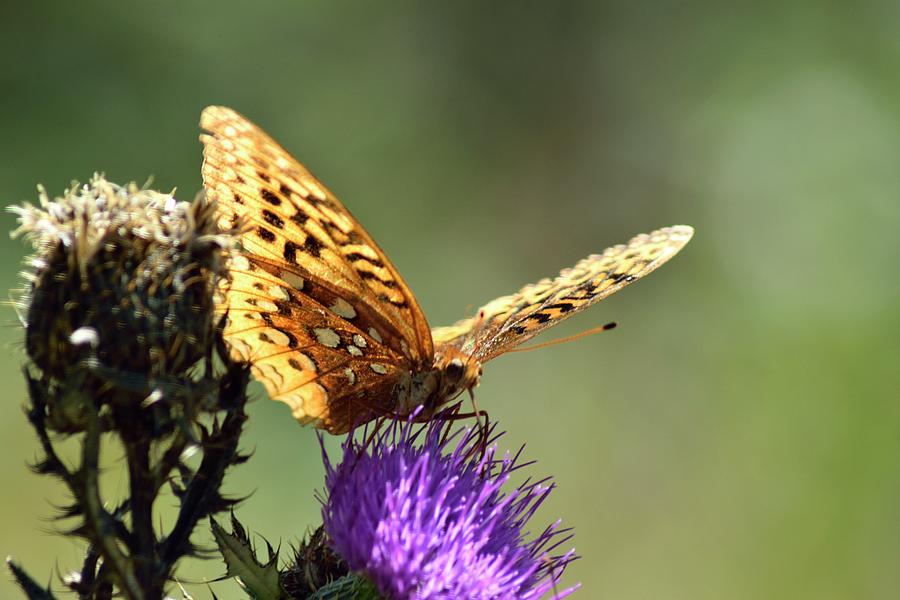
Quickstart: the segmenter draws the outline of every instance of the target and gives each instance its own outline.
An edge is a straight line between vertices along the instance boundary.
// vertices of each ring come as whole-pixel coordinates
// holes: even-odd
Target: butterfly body
[[[427,420],[442,406],[466,390],[474,389],[480,383],[482,368],[480,362],[451,346],[436,349],[435,363],[431,369],[420,372],[409,372],[401,375],[392,393],[395,412],[398,416],[406,416],[415,413],[418,420]]]
[[[235,357],[247,361],[272,398],[286,402],[297,420],[340,434],[364,422],[385,415],[404,416],[419,410],[417,418],[426,419],[445,403],[479,383],[483,364],[658,268],[682,248],[694,232],[688,225],[664,228],[586,258],[552,279],[545,279],[485,304],[474,317],[431,330],[416,300],[388,258],[339,200],[300,163],[255,125],[231,109],[211,105],[201,115],[204,148],[203,181],[208,200],[218,203],[224,222],[242,227],[241,250],[230,262],[232,278],[219,305],[227,315],[225,335]]]

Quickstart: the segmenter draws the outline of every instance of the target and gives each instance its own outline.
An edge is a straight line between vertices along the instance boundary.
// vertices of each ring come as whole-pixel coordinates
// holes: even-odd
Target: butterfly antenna
[[[507,350],[508,353],[517,352],[525,352],[539,349],[576,340],[584,337],[616,328],[618,324],[615,322],[611,322],[570,336],[525,347],[520,347]]]

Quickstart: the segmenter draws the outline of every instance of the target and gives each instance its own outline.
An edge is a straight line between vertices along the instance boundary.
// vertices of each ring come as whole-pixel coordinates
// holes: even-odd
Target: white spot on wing
[[[246,256],[245,256],[239,254],[232,257],[230,267],[232,269],[244,271],[250,270],[250,263]]]
[[[272,297],[282,301],[286,301],[290,299],[288,292],[281,286],[273,285],[268,287],[268,292]]]
[[[305,282],[303,278],[293,273],[288,271],[282,270],[280,276],[286,283],[298,291],[303,289]]]
[[[278,346],[288,347],[290,343],[290,338],[280,330],[272,328],[267,328],[263,333],[268,339],[272,343]]]
[[[335,348],[339,345],[340,339],[337,333],[333,330],[329,328],[314,328],[313,331],[319,343],[328,347]]]
[[[300,367],[300,371],[306,371],[314,373],[317,372],[317,368],[315,362],[308,356],[304,353],[298,351],[294,357]]]
[[[291,407],[293,416],[303,424],[307,424],[319,421],[326,410],[328,395],[324,387],[317,383],[310,382],[293,392],[278,395],[272,397],[286,403]]]
[[[342,298],[337,298],[334,304],[328,309],[335,314],[346,319],[351,319],[355,318],[357,314],[352,305]]]
[[[319,200],[325,200],[326,196],[324,190],[313,182],[305,178],[302,182]]]
[[[383,343],[382,337],[381,337],[379,333],[374,327],[369,327],[368,332],[369,336],[376,340],[379,343]]]
[[[344,374],[348,381],[349,385],[354,385],[356,381],[356,375],[354,371],[350,368],[344,369]]]
[[[387,373],[387,369],[384,365],[377,363],[370,364],[370,369],[374,372],[378,374],[384,375]]]
[[[356,346],[351,344],[347,346],[347,351],[353,356],[354,356],[358,357],[363,355],[363,352]]]
[[[257,302],[257,307],[261,309],[265,312],[278,312],[278,308],[276,304],[268,300],[261,300]]]
[[[246,361],[250,360],[252,353],[252,347],[243,339],[230,338],[229,341],[233,353],[237,355],[241,360]]]
[[[366,339],[362,335],[358,334],[354,334],[353,339],[353,343],[361,348],[365,348],[367,345]]]

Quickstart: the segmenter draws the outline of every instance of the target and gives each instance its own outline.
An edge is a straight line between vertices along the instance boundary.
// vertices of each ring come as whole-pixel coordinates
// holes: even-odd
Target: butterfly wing
[[[442,345],[452,345],[485,362],[522,343],[548,328],[586,308],[650,273],[674,256],[692,237],[693,229],[688,226],[673,226],[635,237],[626,244],[610,247],[601,254],[589,256],[570,268],[564,270],[554,279],[547,279],[525,286],[517,293],[495,299],[481,308],[474,317],[460,321],[451,326],[436,328],[431,332],[439,352]]]
[[[218,204],[224,218],[245,228],[240,240],[243,251],[232,264],[232,281],[222,302],[230,317],[224,334],[237,355],[248,361],[272,398],[286,402],[300,422],[310,422],[336,433],[392,409],[384,405],[399,374],[432,365],[433,347],[428,324],[412,293],[381,249],[338,200],[324,185],[262,130],[231,109],[211,105],[202,112],[204,158],[202,174],[207,197]]]

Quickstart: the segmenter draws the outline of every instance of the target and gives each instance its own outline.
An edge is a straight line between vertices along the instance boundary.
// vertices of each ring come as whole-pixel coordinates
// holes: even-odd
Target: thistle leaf
[[[247,533],[237,520],[232,516],[233,533],[227,533],[214,519],[210,519],[212,531],[226,565],[227,571],[225,577],[235,577],[250,597],[256,600],[288,600],[289,596],[281,586],[277,566],[277,554],[269,547],[269,558],[265,564],[259,562]]]
[[[7,557],[7,564],[16,582],[21,588],[29,600],[55,600],[55,596],[50,591],[49,587],[45,588],[40,585],[32,578],[18,565],[13,561],[12,557]]]

